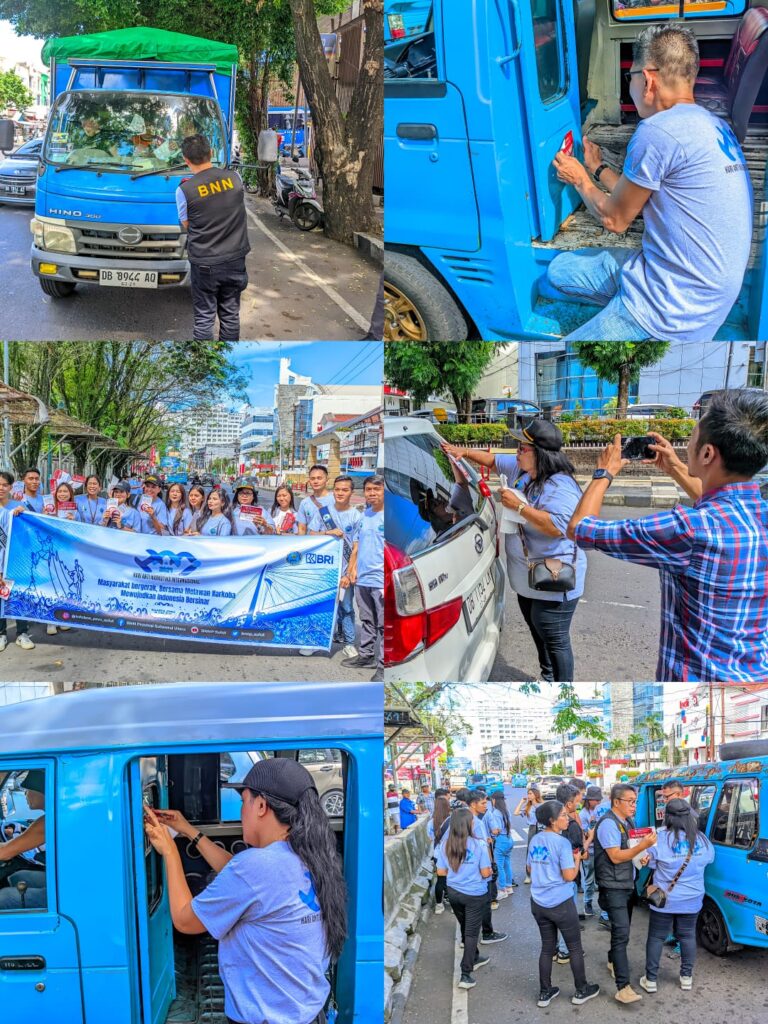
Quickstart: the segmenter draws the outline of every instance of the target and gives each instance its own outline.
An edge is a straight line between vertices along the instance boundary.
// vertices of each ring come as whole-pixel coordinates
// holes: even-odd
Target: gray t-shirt
[[[710,341],[726,319],[739,294],[749,258],[752,227],[752,187],[744,156],[730,127],[724,121],[696,104],[677,104],[640,122],[630,142],[623,171],[628,180],[653,192],[643,210],[644,228],[642,250],[623,264],[620,293],[631,315],[657,340]]]

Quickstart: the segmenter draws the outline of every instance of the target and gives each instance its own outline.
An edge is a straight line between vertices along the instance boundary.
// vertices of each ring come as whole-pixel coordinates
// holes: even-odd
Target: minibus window
[[[705,832],[710,811],[713,801],[715,797],[716,789],[715,785],[697,785],[692,787],[689,800],[691,806],[698,816],[698,827],[700,831]]]
[[[561,37],[562,33],[561,16],[558,0],[531,0],[531,6],[533,22],[535,52],[539,89],[541,100],[545,103],[563,94],[566,90],[567,80],[563,64],[561,60],[562,44]]]
[[[0,805],[4,811],[0,823],[0,914],[47,910],[46,852],[47,826],[45,812],[45,769],[16,769],[5,774],[0,789]]]
[[[162,898],[163,882],[162,857],[154,849],[145,833],[144,850],[148,907],[150,916]],[[143,798],[144,804],[152,808],[160,807],[159,792],[156,782],[146,787],[143,792]]]
[[[737,782],[725,782],[711,828],[711,839],[714,843],[746,849],[752,848],[757,838],[758,806],[758,781],[754,779],[744,779]]]

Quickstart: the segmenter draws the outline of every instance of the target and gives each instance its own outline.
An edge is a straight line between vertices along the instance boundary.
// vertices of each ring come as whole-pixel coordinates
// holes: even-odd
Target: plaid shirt
[[[661,626],[657,681],[747,682],[768,679],[768,504],[761,497],[757,482],[730,483],[703,495],[691,509],[683,506],[636,520],[606,521],[587,516],[574,530],[579,547],[597,549],[617,558],[658,568],[661,582]]]

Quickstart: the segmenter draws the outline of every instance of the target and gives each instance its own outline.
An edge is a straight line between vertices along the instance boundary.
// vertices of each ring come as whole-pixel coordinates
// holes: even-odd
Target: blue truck
[[[281,155],[290,156],[295,141],[295,154],[302,158],[307,155],[308,126],[311,115],[308,108],[300,107],[296,110],[291,106],[284,106],[280,107],[269,107],[268,112],[268,127],[274,130],[281,138]]]
[[[698,102],[730,120],[744,152],[756,195],[752,253],[739,298],[716,338],[730,340],[761,338],[768,334],[768,268],[763,207],[768,146],[768,11],[753,0],[677,0],[664,4],[627,0],[481,0],[468,6],[447,0],[432,0],[424,27],[385,43],[385,165],[386,171],[385,340],[560,339],[595,314],[597,308],[575,301],[548,301],[539,292],[549,262],[561,251],[591,252],[604,247],[640,248],[643,222],[638,220],[622,236],[605,231],[585,210],[575,189],[558,181],[551,162],[563,147],[582,158],[582,134],[602,147],[604,161],[619,171],[638,117],[623,76],[631,64],[632,40],[649,24],[674,20],[691,28],[698,38],[702,65],[695,95]],[[401,13],[404,3],[387,0],[384,13]]]
[[[50,64],[51,110],[39,167],[30,265],[46,294],[58,299],[72,294],[78,284],[153,289],[185,285],[189,277],[185,233],[179,223],[175,203],[175,189],[190,173],[180,153],[183,137],[199,133],[209,139],[214,166],[229,167],[234,117],[237,51],[234,46],[156,29],[137,28],[48,40],[43,49],[43,59]]]
[[[0,823],[29,824],[34,815],[18,797],[35,773],[39,807],[44,808],[44,867],[23,893],[15,874],[29,865],[3,861],[0,841],[0,892],[7,894],[0,908],[0,992],[6,1017],[25,1024],[226,1024],[216,942],[208,934],[184,935],[173,929],[164,864],[143,833],[143,807],[175,808],[212,840],[234,855],[245,849],[239,810],[221,783],[240,779],[255,757],[289,757],[302,762],[330,749],[337,758],[343,798],[328,808],[348,890],[348,937],[330,981],[340,1024],[368,1024],[382,1017],[383,921],[380,890],[370,881],[383,876],[381,769],[383,753],[383,690],[376,684],[197,683],[106,687],[0,707]],[[194,896],[208,884],[208,867],[195,847],[180,835],[176,839],[188,885]]]

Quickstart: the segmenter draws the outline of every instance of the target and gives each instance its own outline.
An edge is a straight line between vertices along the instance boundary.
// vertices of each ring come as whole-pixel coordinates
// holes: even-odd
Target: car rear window
[[[455,524],[481,510],[486,500],[478,489],[478,474],[464,462],[469,479],[463,477],[440,447],[438,437],[428,434],[420,433],[386,439],[385,448],[385,462],[384,475],[387,491],[385,506],[385,534],[387,541],[400,551],[412,557],[439,543],[443,534]]]

